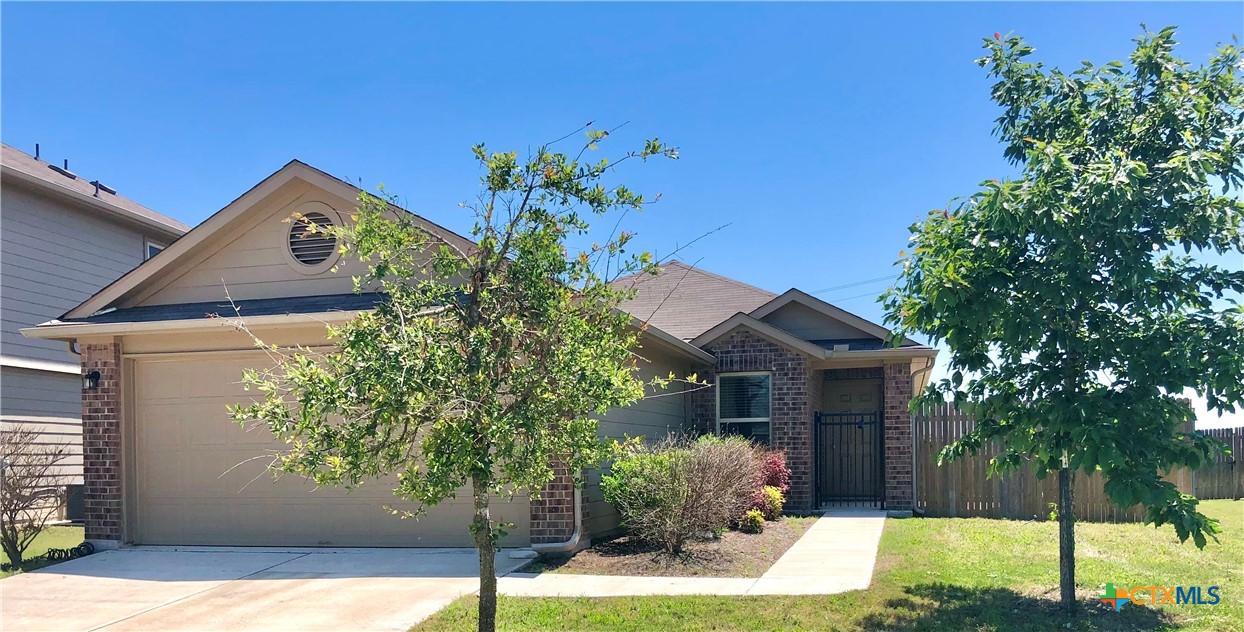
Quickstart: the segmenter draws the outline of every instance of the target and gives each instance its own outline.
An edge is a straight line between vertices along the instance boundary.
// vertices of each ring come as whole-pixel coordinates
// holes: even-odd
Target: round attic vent
[[[323,263],[331,257],[336,249],[336,241],[335,237],[322,233],[322,229],[333,226],[332,220],[321,212],[309,212],[302,215],[301,219],[296,220],[290,230],[288,242],[289,250],[294,259],[303,265],[312,266]],[[320,229],[314,232],[311,228],[312,223]]]

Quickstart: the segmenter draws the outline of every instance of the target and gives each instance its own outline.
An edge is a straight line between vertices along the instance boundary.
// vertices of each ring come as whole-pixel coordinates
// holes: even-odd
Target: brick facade
[[[530,503],[530,525],[531,543],[536,544],[557,543],[566,541],[572,536],[575,527],[574,512],[574,480],[567,468],[563,466],[556,466],[554,480],[545,487],[538,499],[533,498]],[[586,524],[587,503],[582,503],[583,523]]]
[[[812,416],[816,406],[810,405],[814,391],[819,392],[819,385],[811,384],[817,376],[811,372],[806,357],[745,329],[741,329],[703,348],[717,359],[716,366],[700,376],[715,385],[717,373],[764,371],[771,373],[771,446],[785,452],[792,476],[786,508],[795,511],[806,511],[814,508],[813,493],[814,473],[813,469]],[[715,433],[716,419],[716,388],[707,388],[692,392],[689,405],[692,429],[701,433]]]
[[[911,511],[914,505],[913,466],[913,442],[912,419],[909,409],[912,392],[911,366],[909,362],[887,364],[884,368],[884,433],[885,455],[885,497],[886,509],[896,511]]]
[[[82,372],[100,371],[100,381],[97,389],[82,391],[82,432],[84,484],[85,539],[107,546],[119,544],[124,537],[122,503],[121,376],[121,356],[120,343],[84,344],[80,348]]]

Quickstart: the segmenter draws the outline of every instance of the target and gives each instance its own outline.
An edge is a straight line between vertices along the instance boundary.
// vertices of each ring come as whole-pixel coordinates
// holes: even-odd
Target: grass
[[[34,559],[46,553],[50,548],[67,548],[77,546],[83,542],[84,530],[82,526],[54,526],[46,529],[34,540],[24,554],[24,561],[20,570],[10,571],[0,571],[0,579],[17,573],[33,570],[57,563]],[[7,555],[0,551],[0,561],[6,564],[9,562]]]
[[[870,589],[828,596],[728,597],[705,596],[590,599],[578,598],[501,598],[498,615],[499,629],[512,631],[552,629],[596,631],[650,629],[698,631],[715,630],[1051,630],[1244,630],[1244,501],[1217,500],[1202,503],[1204,512],[1222,521],[1222,539],[1200,551],[1190,543],[1180,545],[1169,527],[1158,529],[1137,524],[1077,524],[1077,580],[1082,608],[1075,616],[1066,617],[1057,610],[1057,531],[1055,523],[972,519],[921,518],[887,521]],[[1122,613],[1109,611],[1095,599],[1108,581],[1121,588],[1136,585],[1218,585],[1222,599],[1218,605],[1124,606]],[[469,595],[414,629],[424,632],[475,629],[475,597]]]

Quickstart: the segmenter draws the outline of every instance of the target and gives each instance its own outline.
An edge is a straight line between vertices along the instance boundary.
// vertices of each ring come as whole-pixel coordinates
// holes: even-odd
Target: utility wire
[[[819,294],[866,285],[874,283],[896,279],[898,277],[897,273],[884,276],[855,282],[826,288],[809,292],[814,295]]]

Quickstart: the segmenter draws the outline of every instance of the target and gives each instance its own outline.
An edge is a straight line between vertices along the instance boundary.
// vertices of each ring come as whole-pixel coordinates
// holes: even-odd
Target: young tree
[[[1026,60],[1033,50],[1019,37],[985,39],[988,55],[977,61],[996,79],[992,98],[1003,110],[996,129],[1008,160],[1022,169],[1017,179],[983,182],[980,191],[915,225],[899,282],[884,297],[888,320],[902,332],[920,332],[950,347],[950,377],[926,391],[924,402],[952,397],[957,405],[970,405],[980,421],[975,430],[943,450],[938,461],[951,460],[997,440],[1005,451],[991,462],[990,474],[1003,473],[1030,459],[1039,475],[1058,472],[1061,598],[1068,610],[1075,606],[1072,476],[1077,471],[1101,473],[1110,499],[1120,506],[1144,505],[1149,524],[1172,524],[1181,540],[1193,539],[1199,548],[1220,529],[1216,522],[1197,511],[1197,500],[1161,477],[1175,467],[1197,467],[1222,446],[1190,428],[1195,416],[1182,394],[1189,388],[1207,400],[1210,409],[1228,410],[1244,402],[1244,313],[1236,300],[1244,290],[1244,273],[1207,262],[1199,253],[1244,253],[1244,205],[1239,198],[1244,140],[1244,92],[1238,48],[1223,45],[1205,66],[1195,68],[1173,55],[1174,28],[1139,37],[1129,67],[1117,61],[1098,67],[1086,62],[1070,75]]]
[[[311,477],[318,485],[351,487],[392,473],[398,476],[394,496],[426,508],[470,485],[475,516],[469,526],[480,558],[479,630],[495,628],[496,590],[494,555],[505,528],[490,516],[490,499],[541,489],[553,479],[556,465],[574,472],[596,465],[606,453],[592,416],[642,399],[646,384],[636,376],[639,335],[629,316],[616,308],[628,293],[609,282],[621,274],[656,271],[651,254],[626,254],[630,234],[619,232],[575,255],[567,243],[588,233],[590,218],[642,210],[650,201],[623,186],[605,184],[606,175],[619,163],[656,157],[677,158],[676,149],[653,140],[615,162],[581,163],[580,158],[607,138],[608,132],[588,129],[586,145],[574,157],[542,147],[523,162],[516,153],[490,153],[481,145],[472,149],[483,170],[481,195],[466,207],[475,214],[472,249],[460,250],[375,195],[361,194],[354,225],[328,229],[344,247],[369,263],[369,272],[355,285],[380,288],[388,297],[378,308],[328,332],[337,349],[327,353],[274,351],[275,368],[246,372],[245,384],[263,394],[262,402],[231,409],[236,421],[259,420],[289,446],[274,465],[281,471]]]
[[[32,542],[60,512],[64,505],[63,489],[68,479],[64,472],[65,462],[70,456],[69,446],[62,444],[49,444],[34,427],[21,423],[14,423],[0,431],[0,546],[14,568],[22,565],[24,553]]]

